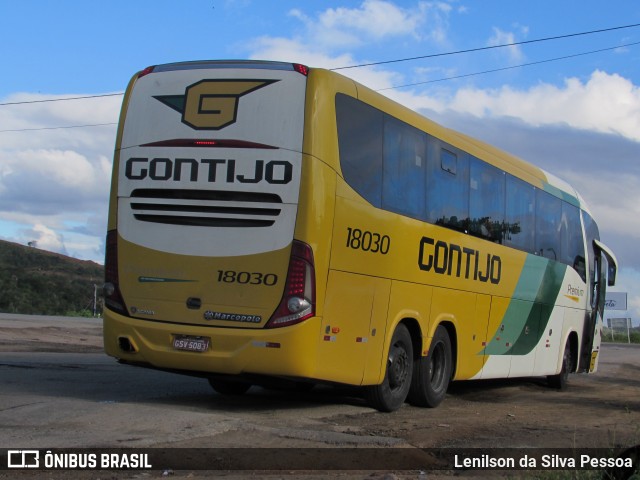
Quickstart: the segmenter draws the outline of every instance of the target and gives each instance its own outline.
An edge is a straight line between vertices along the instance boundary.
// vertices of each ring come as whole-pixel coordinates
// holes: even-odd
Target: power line
[[[329,70],[338,70],[393,63],[459,54],[533,43],[560,39],[599,33],[640,26],[640,24],[627,25],[602,29],[531,40],[464,50],[384,61],[334,68]],[[528,63],[449,77],[378,89],[377,91],[381,91],[438,82],[474,76],[551,62],[632,46],[640,44],[640,41],[611,47]],[[124,92],[119,93],[92,95],[73,97],[15,102],[0,103],[0,106],[76,100],[115,96],[122,96]],[[108,123],[35,128],[0,130],[0,133],[53,130],[117,125],[117,122]]]
[[[120,92],[118,93],[106,94],[90,95],[73,97],[69,97],[53,99],[48,99],[25,101],[0,103],[0,106],[2,106],[28,104],[63,101],[74,100],[87,99],[104,97],[117,96],[122,96],[125,92]]]
[[[434,54],[382,61],[339,67],[330,70],[340,70],[395,63],[446,56],[482,51],[499,48],[535,43],[568,38],[606,32],[623,29],[636,27],[640,26],[640,24],[633,24],[629,25],[608,28],[576,33],[562,35],[543,38],[490,46]]]
[[[40,131],[46,130],[69,129],[78,128],[93,127],[106,126],[117,125],[117,122],[112,122],[110,123],[91,124],[79,125],[64,126],[50,127],[30,128],[20,129],[16,129],[0,130],[0,133],[15,132]]]
[[[421,59],[440,57],[507,47],[535,43],[587,35],[637,27],[640,26],[640,23],[594,30],[536,39],[484,47],[433,54],[374,62],[353,65],[333,68],[328,70],[333,71],[394,63],[397,63]],[[115,96],[122,96],[125,92],[116,92],[118,93],[80,96],[62,98],[0,103],[1,106],[28,104],[51,102],[97,98]],[[507,68],[487,71],[487,73],[517,67],[505,67]],[[595,50],[593,53],[610,49]],[[621,48],[626,45],[622,45],[614,48]],[[477,75],[486,72],[480,72],[472,75]],[[400,87],[388,87],[391,88],[402,88]]]
[[[506,67],[459,75],[419,82],[377,89],[376,91],[380,91],[403,88],[413,86],[421,85],[462,78],[497,72],[507,70],[552,62],[601,52],[614,50],[640,44],[640,42],[633,42],[635,43],[624,44],[613,47],[609,47],[601,49],[558,57],[549,59],[532,62]]]
[[[477,72],[430,80],[395,86],[375,90],[382,91],[445,81],[480,75],[502,71],[558,61],[581,56],[633,46],[640,44],[640,42],[633,42],[635,43],[623,44],[617,46],[604,48],[591,51],[574,54],[522,64]],[[0,133],[50,130],[78,128],[102,126],[117,125],[117,122],[109,123],[82,125],[54,127],[48,127],[21,129],[5,130],[0,130]],[[68,99],[54,99],[53,101],[60,101]],[[117,94],[108,94],[107,96],[119,95]],[[72,99],[79,99],[84,97],[75,97]]]

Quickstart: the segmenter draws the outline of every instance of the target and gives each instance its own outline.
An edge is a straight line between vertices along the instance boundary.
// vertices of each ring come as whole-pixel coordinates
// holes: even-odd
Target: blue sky
[[[509,2],[502,0],[356,0],[307,1],[279,0],[111,0],[107,2],[28,0],[0,0],[0,104],[122,92],[133,73],[149,65],[184,60],[235,58],[293,61],[326,68],[452,52],[611,28],[640,23],[640,2],[629,0],[607,2],[588,0]],[[341,71],[431,118],[521,156],[572,183],[586,197],[601,228],[602,239],[616,251],[623,268],[617,290],[629,292],[630,313],[640,320],[640,221],[640,44],[640,26],[555,40]],[[40,248],[102,262],[111,158],[121,97],[116,95],[79,100],[0,106],[0,238],[24,244],[35,240]],[[616,49],[523,67],[519,65],[616,47]],[[445,78],[498,69],[502,71],[441,81]],[[107,125],[76,128],[47,128],[97,124]],[[413,87],[391,88],[416,83]]]
[[[31,0],[22,2],[0,0],[0,48],[5,74],[0,85],[0,96],[20,92],[66,94],[73,92],[100,93],[123,90],[130,74],[146,65],[191,59],[246,58],[263,49],[270,39],[288,40],[305,47],[309,53],[336,59],[342,56],[357,63],[408,57],[482,47],[494,43],[531,40],[632,24],[640,22],[640,6],[633,0],[609,2],[583,0],[522,2],[487,0],[437,2],[399,1],[394,2],[332,1],[305,2],[282,0],[271,2],[256,0],[113,0],[105,2]],[[547,59],[640,41],[637,27],[615,31],[527,45],[522,47],[396,64],[385,68],[404,75],[407,80],[428,78],[424,72],[459,74]],[[636,46],[627,52],[604,53],[496,74],[485,75],[447,85],[452,88],[466,82],[481,87],[501,86],[506,83],[525,87],[540,82],[561,83],[567,76],[586,77],[595,69],[615,72],[638,83],[638,50]],[[403,12],[397,17],[374,17],[375,4],[388,4]],[[366,25],[357,24],[353,17],[366,18]],[[385,19],[394,26],[384,28]]]

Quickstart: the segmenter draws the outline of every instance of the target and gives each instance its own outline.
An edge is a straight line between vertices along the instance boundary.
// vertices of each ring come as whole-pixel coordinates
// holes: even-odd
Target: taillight
[[[293,64],[294,71],[295,71],[305,76],[308,76],[309,70],[310,69],[306,66],[301,64]]]
[[[103,290],[105,301],[105,305],[110,309],[124,315],[128,315],[127,308],[121,294],[119,287],[118,258],[117,249],[117,230],[112,230],[107,232],[106,244],[105,267],[105,282]]]
[[[155,66],[151,66],[147,67],[138,73],[138,79],[143,77],[153,72],[155,68]]]
[[[315,276],[313,254],[311,247],[305,243],[293,240],[292,249],[288,272],[283,297],[277,309],[267,324],[265,328],[273,328],[286,326],[301,322],[315,315]]]

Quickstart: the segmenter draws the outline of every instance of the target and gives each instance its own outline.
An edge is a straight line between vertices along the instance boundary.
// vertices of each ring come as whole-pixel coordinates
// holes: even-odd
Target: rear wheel
[[[413,365],[413,348],[410,333],[404,325],[400,323],[393,334],[387,358],[385,376],[382,384],[366,387],[366,397],[370,405],[380,411],[389,412],[399,409],[405,401],[411,385]]]
[[[562,369],[558,374],[554,375],[550,375],[547,377],[549,386],[561,390],[565,390],[568,385],[568,380],[569,374],[572,369],[572,355],[569,341],[567,341],[564,352],[562,365]]]
[[[436,407],[441,403],[445,396],[452,373],[452,351],[450,338],[446,328],[440,325],[436,330],[427,356],[418,358],[414,364],[412,383],[408,399],[414,405],[424,407]]]
[[[241,395],[245,393],[249,390],[252,385],[248,383],[244,382],[237,382],[210,378],[208,379],[209,383],[214,390],[218,393],[224,395]]]

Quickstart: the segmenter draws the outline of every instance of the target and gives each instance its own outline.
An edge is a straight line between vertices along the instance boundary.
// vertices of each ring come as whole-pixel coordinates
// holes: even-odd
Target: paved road
[[[562,406],[578,404],[571,395],[597,398],[610,392],[620,366],[633,367],[625,386],[638,390],[640,385],[633,377],[633,369],[640,368],[640,345],[604,344],[599,372],[596,376],[580,376],[572,393],[554,396],[539,382],[495,384],[459,388],[438,410],[425,410],[408,407],[394,414],[380,414],[367,407],[356,389],[320,387],[308,393],[274,392],[255,387],[244,397],[226,397],[214,394],[205,380],[122,365],[92,346],[87,353],[28,351],[9,351],[5,341],[0,353],[0,448],[22,448],[187,446],[226,447],[268,444],[276,439],[279,446],[357,445],[380,446],[406,445],[407,441],[419,445],[429,445],[441,435],[443,442],[453,442],[461,436],[445,435],[460,417],[460,430],[475,418],[484,432],[483,416],[508,408],[535,409],[538,401],[559,402]],[[51,327],[65,331],[66,338],[77,339],[88,331],[99,329],[101,320],[21,317],[0,315],[0,340],[25,336],[29,329],[37,331]],[[524,416],[507,415],[508,421],[522,421],[525,433],[539,424],[541,430],[553,430],[554,426],[537,420],[533,411]],[[637,418],[636,401],[625,406]],[[86,335],[88,344],[96,343],[95,335]],[[541,404],[540,408],[548,412],[550,406]],[[595,400],[593,408],[602,408]],[[421,438],[411,438],[423,431]]]
[[[208,438],[206,446],[222,446],[246,445],[246,436],[239,432],[253,431],[267,436],[276,433],[313,442],[339,442],[347,435],[336,432],[314,432],[309,430],[317,419],[339,414],[372,412],[357,395],[357,390],[320,388],[311,393],[274,392],[255,387],[246,396],[229,398],[213,393],[206,380],[119,364],[95,347],[84,347],[92,353],[25,351],[0,351],[0,448],[49,448],[94,446],[99,447],[136,447],[174,444],[202,437]],[[0,319],[0,350],[22,349],[25,343],[30,347],[57,342],[89,337],[85,343],[96,344],[97,339],[86,333],[100,328],[101,320],[58,317],[12,316],[1,314]],[[383,445],[399,443],[396,439],[381,438],[373,441]],[[34,332],[48,332],[44,339]],[[355,439],[351,436],[344,439],[352,443]]]

